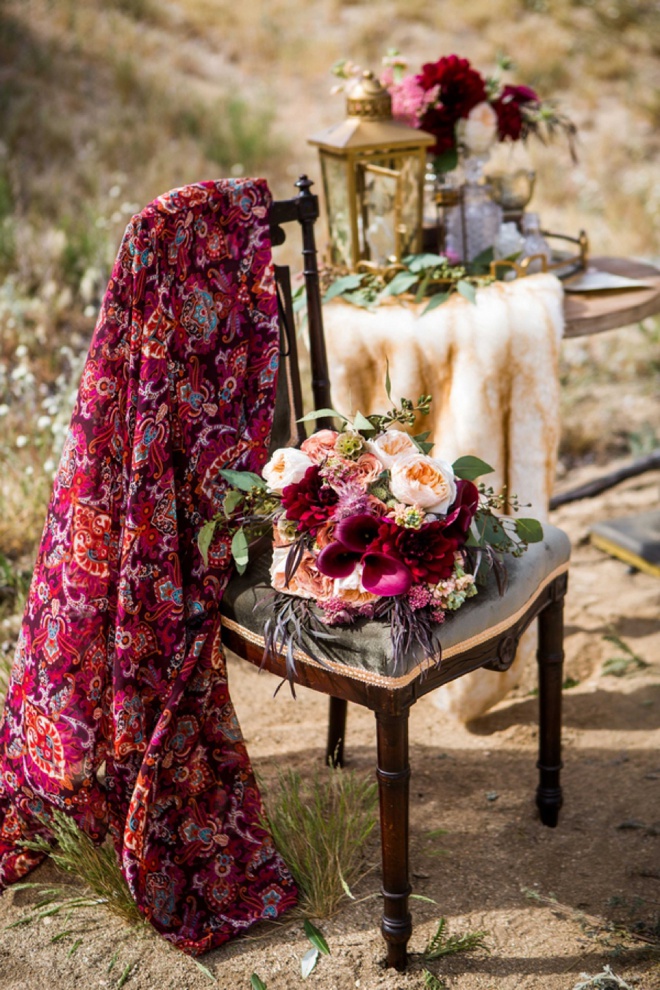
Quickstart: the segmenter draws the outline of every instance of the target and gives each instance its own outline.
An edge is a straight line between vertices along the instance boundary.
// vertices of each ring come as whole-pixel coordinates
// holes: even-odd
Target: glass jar
[[[547,269],[551,259],[551,250],[547,242],[541,233],[539,215],[535,213],[524,213],[522,219],[523,247],[523,254],[525,258],[536,256],[527,267],[527,274],[537,273]]]
[[[470,156],[464,161],[465,183],[463,190],[463,231],[464,245],[462,256],[464,261],[471,261],[487,249],[492,248],[499,230],[502,218],[502,208],[492,199],[490,187],[483,176],[483,167],[487,160],[487,156]]]

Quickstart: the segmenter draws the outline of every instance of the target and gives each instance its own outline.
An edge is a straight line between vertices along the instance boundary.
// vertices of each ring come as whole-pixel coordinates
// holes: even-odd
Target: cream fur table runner
[[[505,486],[527,506],[523,512],[545,521],[554,478],[559,434],[559,400],[558,357],[563,328],[562,287],[553,275],[541,274],[510,282],[499,282],[478,290],[476,305],[457,295],[430,313],[422,315],[425,305],[395,301],[380,305],[373,313],[336,299],[323,307],[333,405],[343,412],[381,412],[389,407],[384,386],[388,363],[394,399],[404,396],[415,399],[422,393],[433,395],[430,416],[418,424],[421,429],[431,429],[435,455],[451,462],[462,455],[477,455],[496,469],[486,480],[498,490]],[[505,674],[480,670],[447,685],[436,694],[437,704],[466,722],[499,701],[515,683],[533,648],[533,638],[527,634],[511,669]]]

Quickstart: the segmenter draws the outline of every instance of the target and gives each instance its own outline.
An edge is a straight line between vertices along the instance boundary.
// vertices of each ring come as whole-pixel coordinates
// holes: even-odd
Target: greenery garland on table
[[[444,303],[452,294],[457,293],[475,304],[477,288],[488,285],[502,276],[491,274],[490,267],[493,257],[493,248],[489,248],[467,264],[451,264],[446,256],[430,253],[415,254],[404,257],[401,262],[382,269],[365,267],[363,271],[349,272],[326,268],[322,273],[322,280],[325,291],[323,303],[336,297],[361,308],[372,310],[386,299],[401,296],[412,296],[416,304],[428,300],[423,313],[429,312]],[[298,310],[304,307],[304,286],[295,293],[294,308]]]

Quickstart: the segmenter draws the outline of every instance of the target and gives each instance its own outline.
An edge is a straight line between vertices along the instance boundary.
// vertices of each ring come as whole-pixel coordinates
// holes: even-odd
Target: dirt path
[[[413,900],[412,964],[404,976],[384,969],[380,922],[378,844],[375,836],[370,853],[375,865],[356,890],[357,903],[346,902],[335,918],[320,923],[333,954],[322,958],[307,984],[320,990],[404,990],[424,987],[421,952],[443,914],[452,932],[487,930],[490,950],[452,956],[427,966],[453,990],[572,990],[582,970],[595,975],[606,964],[639,990],[660,989],[660,749],[660,634],[657,579],[628,570],[584,542],[591,521],[656,505],[660,472],[633,480],[594,500],[565,507],[552,520],[568,530],[574,543],[566,628],[567,676],[578,683],[565,692],[565,805],[558,830],[543,829],[534,813],[536,713],[532,670],[511,696],[468,729],[445,720],[428,696],[415,706],[411,719],[411,860],[415,893],[437,901]],[[0,947],[0,989],[9,990],[116,987],[127,966],[137,963],[124,985],[131,990],[203,990],[212,982],[194,963],[154,937],[138,937],[98,911],[3,931]],[[283,689],[273,701],[274,680],[233,659],[229,675],[233,696],[253,760],[267,783],[284,766],[310,771],[322,761],[326,699],[303,691],[294,702]],[[299,920],[276,930],[269,926],[203,958],[223,990],[249,989],[251,973],[257,972],[269,990],[282,990],[301,984],[300,959],[309,946]],[[349,769],[374,771],[374,723],[369,712],[350,708],[347,751]],[[601,675],[603,661],[622,652],[602,637],[613,629],[650,667],[621,678]],[[0,901],[0,926],[16,921],[31,893],[9,891]],[[656,955],[649,953],[649,943],[623,933],[636,924],[642,934],[656,928]],[[53,937],[68,929],[72,933],[53,943]],[[75,953],[68,955],[77,938],[82,940]]]

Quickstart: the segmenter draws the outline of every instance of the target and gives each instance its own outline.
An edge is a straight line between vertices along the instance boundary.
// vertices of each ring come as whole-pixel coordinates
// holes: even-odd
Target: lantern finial
[[[391,95],[374,75],[373,71],[367,70],[356,81],[348,92],[346,106],[348,116],[372,120],[392,120]]]

